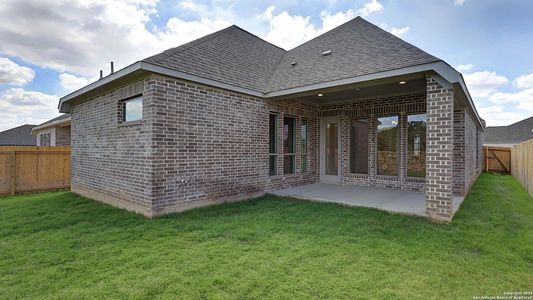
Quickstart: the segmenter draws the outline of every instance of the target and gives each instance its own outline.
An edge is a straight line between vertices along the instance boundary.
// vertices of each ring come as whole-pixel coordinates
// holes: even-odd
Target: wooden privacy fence
[[[512,165],[511,156],[512,149],[510,148],[483,146],[483,171],[488,172],[511,173],[511,169]]]
[[[24,146],[2,146],[0,149],[0,195],[42,191],[52,190],[66,188],[70,188],[70,147],[46,147]]]
[[[519,181],[533,198],[533,139],[529,140],[514,146],[512,153],[512,165],[513,163],[512,175]]]

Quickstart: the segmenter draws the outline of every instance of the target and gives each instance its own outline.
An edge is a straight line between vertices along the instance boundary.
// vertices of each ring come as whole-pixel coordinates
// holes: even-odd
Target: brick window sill
[[[406,181],[409,182],[421,183],[425,183],[426,182],[426,178],[424,177],[406,177]]]
[[[359,173],[348,173],[348,175],[347,176],[355,178],[367,179],[371,177],[367,174]]]
[[[377,175],[373,177],[373,179],[380,180],[386,180],[395,181],[399,181],[399,176],[387,175]]]
[[[138,126],[142,125],[143,121],[144,120],[138,120],[134,121],[124,122],[118,123],[118,126],[119,128],[124,127],[129,127]]]
[[[299,179],[306,175],[307,174],[309,174],[309,172],[307,172],[305,173],[284,174],[276,175],[269,176],[269,180],[272,181],[280,181],[294,179]]]

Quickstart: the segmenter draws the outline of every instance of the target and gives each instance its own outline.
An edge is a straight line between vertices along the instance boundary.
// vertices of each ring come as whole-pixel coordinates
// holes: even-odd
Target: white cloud
[[[517,109],[533,112],[533,87],[528,89],[522,90],[518,92],[511,93],[499,92],[493,94],[487,99],[491,102],[497,104],[515,104]]]
[[[310,23],[310,17],[295,16],[291,16],[288,12],[284,11],[276,15],[272,14],[276,6],[271,6],[260,16],[269,22],[270,27],[268,33],[264,35],[264,39],[270,42],[286,49],[290,49],[318,35],[317,30],[314,25]],[[290,28],[290,30],[286,29]]]
[[[529,73],[531,74],[524,74],[520,76],[513,81],[513,84],[517,87],[523,89],[529,88],[533,88],[533,73]]]
[[[461,72],[465,72],[470,71],[473,67],[473,65],[471,64],[461,64],[454,67],[458,70],[457,71]]]
[[[181,0],[175,5],[180,11],[195,16],[194,20],[175,17],[170,18],[164,26],[153,26],[150,17],[157,15],[157,0],[30,0],[26,1],[12,0],[2,0],[0,4],[0,14],[2,18],[2,25],[0,29],[0,52],[17,57],[27,62],[55,70],[61,73],[77,74],[83,77],[91,77],[97,75],[100,68],[106,70],[110,60],[114,61],[118,70],[138,60],[229,26],[235,17],[231,1],[224,1],[223,5],[210,5],[190,0]],[[286,48],[291,48],[343,23],[359,15],[366,16],[383,10],[383,5],[377,0],[370,0],[359,9],[342,11],[333,14],[325,11],[320,14],[322,24],[318,26],[313,25],[308,16],[291,15],[285,11],[273,15],[274,7],[270,7],[262,14],[271,29],[263,35],[267,40]],[[252,19],[251,26],[258,26]]]
[[[32,81],[35,75],[34,69],[19,65],[7,58],[0,57],[0,84],[7,84],[11,85],[20,86],[24,85]]]
[[[190,41],[227,27],[231,25],[230,22],[220,19],[213,20],[206,18],[204,18],[198,21],[185,21],[178,18],[170,18],[167,23],[165,32],[158,34],[162,44],[173,47]]]
[[[373,0],[363,5],[365,6],[356,11],[349,9],[345,11],[340,11],[334,14],[327,11],[322,11],[320,15],[321,21],[321,26],[317,27],[311,23],[309,16],[290,15],[287,11],[283,11],[277,14],[274,14],[275,6],[268,7],[259,17],[262,20],[268,22],[269,28],[268,32],[262,36],[266,40],[283,48],[290,49],[303,43],[352,19],[359,15],[366,16],[375,12],[381,11],[383,7],[378,1]]]
[[[410,27],[406,27],[398,28],[394,27],[392,28],[391,28],[390,32],[395,35],[399,37],[400,37],[407,33],[410,29]]]
[[[465,2],[467,0],[455,0],[454,3],[455,6],[462,6]]]
[[[186,11],[193,14],[197,17],[201,18],[220,19],[228,21],[235,19],[235,15],[233,9],[234,5],[232,2],[231,4],[226,2],[221,5],[215,1],[211,3],[213,5],[206,5],[196,0],[181,0],[177,5],[178,9],[182,11]]]
[[[0,14],[2,18],[2,25],[0,29],[0,52],[20,58],[25,61],[62,72],[75,73],[84,76],[96,76],[99,69],[106,69],[110,61],[114,61],[118,69],[135,61],[197,38],[230,25],[228,21],[215,18],[196,21],[186,21],[176,17],[170,18],[164,27],[148,29],[150,17],[156,13],[157,0],[66,0],[62,1],[48,0],[31,0],[27,1],[11,0],[2,0],[0,4]],[[184,30],[176,27],[181,25]]]
[[[367,3],[360,9],[358,11],[359,14],[364,17],[376,12],[382,11],[383,9],[383,5],[376,0],[371,0],[371,1]]]
[[[408,26],[400,28],[392,27],[391,29],[387,23],[383,23],[379,26],[381,26],[381,28],[387,31],[396,36],[401,37],[407,33],[411,29]]]
[[[503,126],[508,125],[525,118],[526,117],[524,114],[515,112],[505,111],[505,107],[498,105],[490,106],[478,107],[478,111],[481,117],[487,121],[487,126]]]
[[[11,88],[4,91],[0,92],[0,121],[0,131],[24,124],[39,124],[59,115],[57,109],[58,97],[54,95],[50,95],[33,91],[27,91],[21,88]]]
[[[478,97],[485,98],[497,91],[497,89],[505,85],[509,82],[507,78],[492,71],[482,71],[463,75],[467,85],[470,92],[473,97]]]
[[[87,85],[92,82],[96,81],[99,77],[88,78],[67,73],[61,73],[58,78],[61,86],[68,92],[71,92],[81,88]]]
[[[475,99],[477,103],[485,104],[478,106],[478,111],[483,119],[484,118],[489,126],[494,126],[507,125],[513,123],[522,119],[533,113],[533,74],[527,74],[520,76],[513,81],[513,85],[523,89],[513,92],[504,92],[500,89],[509,87],[509,80],[505,77],[491,71],[482,71],[463,75],[471,94]],[[471,69],[472,65],[458,65],[456,69]]]

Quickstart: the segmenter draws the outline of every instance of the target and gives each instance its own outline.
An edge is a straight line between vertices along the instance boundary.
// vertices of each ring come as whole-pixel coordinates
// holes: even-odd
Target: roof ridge
[[[292,51],[305,45],[321,37],[326,34],[338,29],[341,27],[358,19],[364,19],[360,16],[356,16],[356,17],[348,21],[329,30],[309,40],[298,45],[297,46],[285,51],[285,52],[278,63],[271,77],[269,78],[267,86],[265,88],[265,93],[271,92],[271,84],[275,79],[275,75],[280,67],[282,67],[282,65],[281,64],[287,54],[288,55],[293,52]]]
[[[268,45],[276,48],[283,51],[284,53],[288,51],[267,41],[234,24],[227,27],[186,43],[166,50],[160,53],[151,56],[140,61],[155,63],[148,60],[156,60],[155,58],[157,57],[157,61],[161,61],[166,59],[174,55],[184,52],[193,47],[198,46],[211,40],[215,37],[221,34],[226,31],[234,28],[239,30]]]
[[[443,60],[427,52],[413,44],[401,38],[382,28],[368,21],[361,17],[356,17],[359,18],[366,23],[364,24],[370,25],[370,26],[383,32],[407,45],[433,57],[440,61],[444,61]]]
[[[267,44],[268,44],[277,48],[284,51],[284,52],[288,52],[289,51],[281,47],[269,42],[262,38],[257,35],[254,34],[244,29],[239,26],[234,24],[235,25],[233,25],[229,27],[234,27],[256,38]]]

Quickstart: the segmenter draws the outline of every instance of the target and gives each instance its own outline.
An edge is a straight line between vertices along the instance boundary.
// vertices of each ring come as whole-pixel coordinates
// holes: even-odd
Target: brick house
[[[72,114],[72,191],[87,197],[140,213],[149,217],[225,201],[245,199],[278,189],[321,182],[343,185],[360,185],[389,189],[425,192],[426,214],[431,220],[442,221],[452,220],[452,195],[465,195],[479,174],[483,126],[461,75],[446,63],[358,17],[289,51],[285,51],[237,27],[233,26],[137,62],[60,99],[60,111]]]
[[[32,128],[31,134],[36,137],[35,144],[33,145],[40,146],[70,146],[71,142],[71,119],[69,114],[64,114],[60,116],[55,118],[54,118]]]

